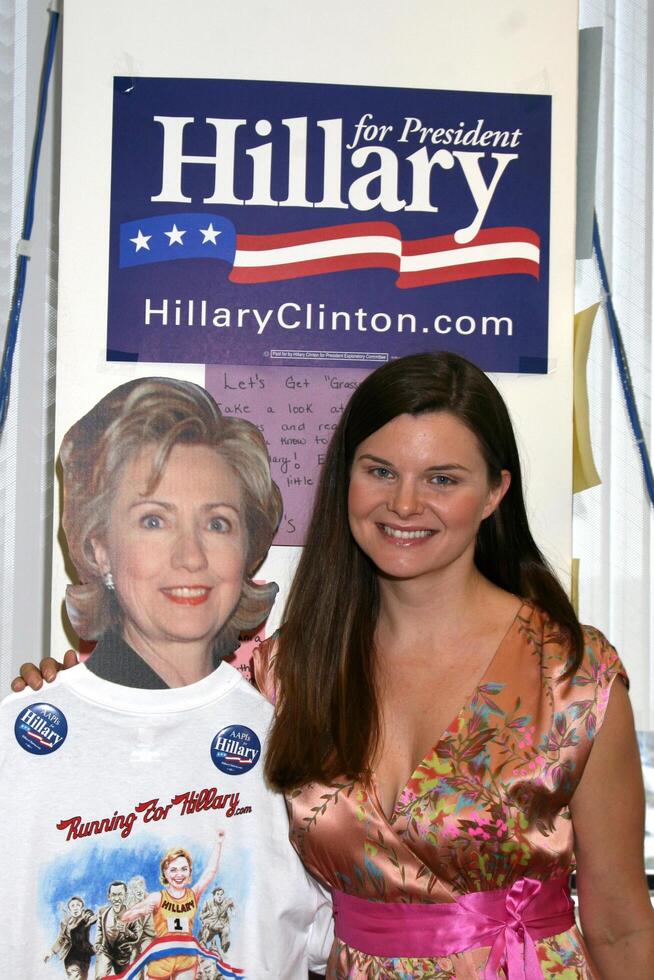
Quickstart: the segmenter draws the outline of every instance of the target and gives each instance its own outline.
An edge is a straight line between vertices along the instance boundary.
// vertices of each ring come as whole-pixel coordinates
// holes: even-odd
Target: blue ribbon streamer
[[[596,212],[593,221],[593,245],[598,265],[606,307],[607,317],[619,376],[625,400],[627,410],[636,445],[641,459],[645,483],[651,504],[654,508],[654,477],[648,451],[639,416],[625,349],[614,307],[602,249]]]
[[[38,169],[46,115],[49,84],[54,61],[58,28],[60,15],[57,10],[49,10],[50,19],[45,51],[44,64],[41,80],[36,131],[33,148],[24,217],[22,237],[23,242],[28,242],[31,237],[34,215]],[[17,265],[17,272],[13,298],[9,316],[5,346],[0,373],[0,436],[3,430],[8,410],[14,353],[16,344],[27,274],[27,255],[19,254]]]

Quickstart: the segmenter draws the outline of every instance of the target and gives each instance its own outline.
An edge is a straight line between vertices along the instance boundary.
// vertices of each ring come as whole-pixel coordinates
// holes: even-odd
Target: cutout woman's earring
[[[111,591],[115,591],[115,586],[113,578],[111,571],[107,571],[104,576],[104,584],[107,589]]]

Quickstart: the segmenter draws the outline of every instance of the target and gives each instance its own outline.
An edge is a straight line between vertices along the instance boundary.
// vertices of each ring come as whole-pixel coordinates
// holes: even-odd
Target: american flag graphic
[[[397,273],[396,287],[406,289],[490,276],[527,275],[540,279],[540,238],[533,230],[523,227],[502,227],[481,229],[470,244],[457,242],[453,234],[413,240],[403,240],[400,230],[392,222],[359,222],[271,235],[239,235],[231,222],[219,215],[204,212],[161,215],[122,224],[120,230],[120,267],[126,267],[180,259],[219,259],[232,266],[228,279],[233,283],[256,284],[362,269],[386,269]]]
[[[52,748],[52,743],[41,736],[37,733],[30,729],[26,730],[26,735],[41,745],[48,748]]]

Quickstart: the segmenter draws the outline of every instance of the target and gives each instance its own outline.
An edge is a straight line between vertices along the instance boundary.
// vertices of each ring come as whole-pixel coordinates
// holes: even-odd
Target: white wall
[[[256,0],[237,5],[220,0],[197,0],[189,5],[170,0],[116,0],[109,5],[92,0],[66,0],[62,146],[61,231],[56,439],[105,392],[129,377],[153,373],[146,365],[107,364],[104,359],[108,257],[112,86],[113,75],[230,77],[548,94],[553,95],[550,308],[550,372],[543,376],[502,376],[495,379],[508,400],[523,452],[529,503],[535,534],[564,577],[569,572],[571,516],[571,379],[577,47],[576,3],[554,0],[547,4],[498,0],[491,5],[483,0],[416,0],[407,9],[387,0],[367,4],[287,0],[283,4]],[[60,555],[56,551],[53,572],[53,644],[59,651],[65,641],[58,624],[66,577]],[[203,367],[158,365],[156,372],[203,382]],[[275,565],[289,557],[285,554],[274,556]]]

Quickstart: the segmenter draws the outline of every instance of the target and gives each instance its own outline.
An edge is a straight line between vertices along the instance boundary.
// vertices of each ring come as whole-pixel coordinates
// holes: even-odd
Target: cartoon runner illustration
[[[156,937],[180,935],[193,936],[193,926],[200,898],[217,875],[225,833],[222,829],[217,831],[217,839],[205,869],[195,886],[191,886],[193,868],[191,855],[182,847],[168,851],[160,862],[160,880],[164,890],[150,893],[140,902],[122,912],[121,918],[124,923],[131,923],[152,914]],[[147,963],[146,976],[151,980],[196,980],[198,967],[197,957],[192,955],[176,955],[153,960]]]
[[[136,957],[144,952],[150,944],[155,935],[154,923],[152,915],[148,915],[133,923],[138,935],[136,947]],[[127,883],[127,908],[132,908],[147,897],[147,889],[145,880],[142,875],[134,875]],[[133,980],[144,980],[145,974],[140,972]]]
[[[118,973],[130,964],[135,957],[138,940],[138,933],[135,927],[126,923],[122,916],[127,907],[127,884],[123,881],[114,881],[109,885],[107,894],[109,905],[100,907],[97,916],[95,980]]]
[[[78,896],[72,896],[67,903],[67,911],[60,924],[59,934],[50,952],[44,958],[44,962],[48,962],[55,954],[62,960],[68,980],[87,980],[91,958],[94,954],[94,949],[89,940],[89,933],[91,925],[96,922],[96,914],[90,909],[85,907],[84,900]]]
[[[208,948],[220,949],[222,953],[227,953],[230,945],[230,918],[235,906],[233,901],[226,896],[222,887],[216,887],[205,901],[203,906],[200,910],[200,919],[201,923],[200,942]]]

